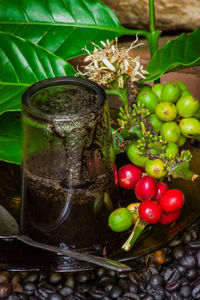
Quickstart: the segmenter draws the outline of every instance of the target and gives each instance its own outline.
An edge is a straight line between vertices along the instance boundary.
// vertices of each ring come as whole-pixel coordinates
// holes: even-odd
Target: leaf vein
[[[14,40],[13,43],[19,52],[22,56],[25,61],[26,61],[27,65],[27,66],[32,72],[36,78],[38,82],[40,80],[38,76],[33,68],[26,57],[24,53],[20,48],[15,42]],[[36,52],[32,47],[33,52],[36,54]],[[25,48],[24,49],[25,51]]]
[[[82,0],[83,6],[85,7],[92,18],[94,22],[94,24],[98,25],[97,24],[94,16],[92,13],[92,10],[89,10],[89,9],[85,2]]]
[[[66,4],[65,0],[61,0],[61,4],[62,2],[63,4],[66,9],[71,15],[71,16],[74,20],[76,23],[76,19],[73,13],[72,12],[71,8]]]
[[[15,73],[16,78],[19,83],[20,81],[19,76],[17,72],[16,68],[13,63],[9,58],[9,57],[5,51],[5,50],[1,48],[1,50],[4,55],[7,59],[8,61],[3,65],[6,66],[8,64],[10,64],[12,67]]]
[[[4,104],[9,101],[11,101],[9,100],[16,96],[24,90],[24,87],[20,87],[19,91],[18,89],[17,91],[18,92],[16,92],[11,95],[9,95],[6,99],[4,96],[3,101],[4,102],[0,102],[0,106],[2,104]],[[0,88],[0,89],[1,90],[3,87]]]
[[[59,51],[70,36],[72,33],[73,32],[77,29],[76,27],[72,27],[72,28],[71,32],[70,30],[67,36],[66,34],[66,37],[59,46],[56,50],[55,54],[59,52]]]

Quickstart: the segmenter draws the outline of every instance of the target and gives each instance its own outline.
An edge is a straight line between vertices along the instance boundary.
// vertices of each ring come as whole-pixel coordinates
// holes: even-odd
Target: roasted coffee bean
[[[141,300],[140,299],[142,298],[138,297],[140,296],[135,293],[132,293],[128,292],[124,294],[123,293],[123,297],[127,297],[127,299]]]
[[[154,296],[155,300],[161,300],[165,299],[165,291],[163,287],[159,286],[154,286],[154,287],[149,284],[148,286],[147,284],[147,293],[153,296]]]
[[[174,259],[179,259],[183,257],[184,255],[185,250],[184,249],[182,246],[177,246],[176,248],[175,246],[172,252],[172,255]]]
[[[141,278],[136,272],[130,272],[128,276],[128,277],[130,281],[131,282],[137,284],[140,282]]]
[[[155,289],[156,288],[151,285],[151,284],[147,284],[146,289],[146,291],[150,294],[154,294]]]
[[[104,268],[98,268],[96,271],[97,276],[100,277],[104,276],[106,272]]]
[[[30,296],[34,294],[34,291],[28,290],[24,290],[23,288],[22,293],[28,296]]]
[[[148,269],[150,274],[153,275],[159,274],[159,270],[154,266],[149,266]]]
[[[40,295],[46,299],[47,299],[50,294],[46,291],[47,290],[43,288],[39,288],[35,295],[38,295],[39,292],[39,296]]]
[[[195,299],[200,299],[200,284],[197,284],[197,286],[196,284],[192,290],[192,295],[194,298]]]
[[[196,256],[188,255],[187,256],[183,256],[179,261],[179,264],[187,268],[187,269],[191,269],[196,267],[197,263],[197,261],[195,257]]]
[[[141,299],[144,300],[154,300],[154,297],[150,295],[146,295]]]
[[[30,298],[28,296],[21,293],[18,293],[18,298],[19,296],[20,300],[28,300]]]
[[[16,294],[18,293],[14,293],[10,295],[7,299],[8,300],[20,300],[19,296]],[[30,298],[29,297],[29,299],[30,299]]]
[[[134,283],[129,283],[128,290],[132,293],[137,293],[138,291],[138,286]]]
[[[4,282],[0,284],[0,298],[4,298],[3,299],[9,296],[11,292],[11,287],[10,283],[6,282]]]
[[[118,281],[118,285],[124,290],[126,290],[128,288],[128,284],[127,280],[121,279]]]
[[[80,291],[75,291],[74,295],[75,293],[75,297],[76,295],[79,299],[84,300],[88,299],[87,298],[87,296],[86,296],[82,293],[78,292]]]
[[[51,300],[62,300],[62,296],[56,293],[57,294],[50,294],[48,299]]]
[[[180,289],[180,291],[179,291],[181,296],[186,297],[190,296],[191,294],[191,289],[190,285],[186,284],[187,285],[183,285]]]
[[[51,284],[55,285],[59,283],[61,281],[62,277],[60,273],[51,273],[48,279],[48,280]]]
[[[90,285],[88,284],[78,284],[76,288],[80,293],[87,293],[90,289]],[[73,291],[72,288],[71,291]]]
[[[82,272],[80,273],[76,276],[76,280],[80,283],[84,283],[88,282],[90,278],[90,274],[86,272]]]
[[[110,292],[110,295],[112,299],[116,299],[121,296],[121,295],[123,291],[123,289],[122,288],[118,286],[114,286]]]
[[[195,254],[195,256],[197,260],[197,263],[199,269],[200,267],[200,248]]]
[[[109,283],[113,283],[114,285],[115,281],[114,278],[113,278],[106,276],[102,276],[104,277],[100,278],[99,283],[100,281],[100,284],[104,286],[105,284]]]
[[[42,300],[44,300],[48,298],[48,296],[44,296],[41,294],[40,293],[37,289],[34,291],[34,296]]]
[[[7,272],[0,272],[0,284],[4,283],[8,281],[8,278],[9,276]]]
[[[192,285],[195,286],[200,285],[200,276],[198,276],[194,281],[193,279]]]
[[[80,298],[76,296],[72,295],[68,295],[70,296],[67,296],[66,300],[80,300]]]
[[[176,281],[168,283],[165,287],[166,290],[170,292],[175,291],[179,289],[181,285],[181,281],[179,280]]]
[[[173,248],[174,247],[179,246],[177,245],[181,245],[182,241],[181,239],[174,239],[169,243],[169,247]]]
[[[116,278],[116,272],[113,270],[108,270],[107,275],[112,278]]]
[[[180,278],[180,272],[176,269],[174,268],[170,269],[172,268],[168,268],[164,273],[164,280],[169,283],[177,280]]]
[[[189,269],[185,275],[187,279],[192,280],[196,278],[198,274],[198,270],[196,269]]]
[[[188,255],[193,255],[194,249],[188,247],[188,248],[185,249],[185,253],[186,257]]]
[[[121,279],[127,279],[128,277],[128,273],[126,272],[127,273],[120,272],[118,274],[117,272],[117,277]]]
[[[172,292],[169,298],[169,300],[183,300],[182,297],[179,292],[175,291],[176,292]]]
[[[155,274],[157,275],[152,275],[150,280],[150,284],[153,286],[162,286],[163,284],[163,277],[160,275],[159,275]]]
[[[111,300],[111,298],[107,296],[105,296],[101,299],[104,300]],[[123,300],[125,300],[124,298]]]
[[[75,285],[75,280],[73,276],[72,275],[68,275],[65,282],[65,285],[73,289]]]
[[[189,280],[184,277],[183,277],[181,278],[180,279],[180,280],[183,286],[184,285],[185,285],[189,283]]]
[[[30,291],[34,291],[36,289],[36,285],[32,282],[27,282],[23,285],[23,289]]]
[[[146,282],[150,282],[149,281],[151,277],[151,274],[149,270],[149,269],[145,270],[143,271],[145,272],[141,272],[140,274],[141,278]]]
[[[107,296],[105,296],[101,299],[104,300],[111,300],[111,298]],[[124,299],[123,298],[123,300],[124,300]]]
[[[165,260],[164,265],[166,266],[170,265],[173,261],[173,258],[171,257],[166,257]]]
[[[140,280],[138,284],[139,289],[140,291],[145,292],[146,285],[144,281],[142,280]]]
[[[32,274],[28,274],[28,275],[24,277],[23,281],[24,283],[27,282],[36,282],[38,279],[38,273],[30,273]]]
[[[20,283],[22,279],[22,277],[20,273],[18,273],[14,275],[11,280],[11,285],[15,284],[16,283]]]
[[[198,236],[198,232],[197,227],[195,231],[195,229],[191,229],[190,234],[191,232],[192,238],[193,240],[197,240]]]
[[[155,263],[151,263],[148,268],[150,272],[151,269],[156,269],[157,270],[157,274],[162,271],[162,265],[157,263],[158,262],[153,262]]]
[[[108,293],[113,289],[114,284],[113,283],[109,283],[109,282],[103,285],[105,286],[103,287],[105,292],[109,292]]]
[[[40,283],[43,282],[47,279],[47,275],[44,273],[40,273],[39,276],[38,280]]]
[[[180,265],[177,265],[176,267],[178,271],[179,271],[182,276],[187,272],[187,270],[184,266]]]
[[[183,242],[186,244],[190,243],[192,239],[192,236],[190,232],[186,232],[185,234],[184,232],[182,239],[183,237]]]
[[[53,286],[46,283],[42,283],[44,284],[41,284],[38,290],[39,290],[39,292],[45,295],[46,294],[52,294],[56,292],[56,288]]]
[[[90,290],[96,290],[100,289],[100,290],[102,289],[98,287],[98,284],[94,284],[94,283],[90,285]]]
[[[200,247],[200,241],[198,240],[199,241],[195,241],[188,244],[189,247],[195,249],[199,249]]]
[[[90,291],[89,294],[92,298],[93,299],[102,299],[105,295],[105,293],[103,291],[99,290],[92,290],[94,291]]]

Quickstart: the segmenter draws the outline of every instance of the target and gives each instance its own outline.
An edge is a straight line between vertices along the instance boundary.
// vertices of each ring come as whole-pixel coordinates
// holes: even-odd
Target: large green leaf
[[[81,49],[86,45],[90,48],[93,47],[89,41],[99,44],[100,40],[111,39],[126,33],[130,34],[131,30],[126,29],[121,26],[116,16],[109,8],[99,1],[95,0],[11,0],[0,0],[0,30],[12,33],[29,40],[45,48],[66,60],[75,57],[84,53]]]
[[[0,116],[0,160],[11,162],[16,164],[20,164],[21,163],[22,151],[22,138],[21,129],[20,114],[15,112],[7,112]]]
[[[13,111],[20,110],[21,95],[27,87],[36,82],[47,78],[70,75],[72,77],[75,73],[73,67],[62,59],[37,45],[18,37],[0,31],[0,114],[6,111]]]
[[[191,34],[187,34],[183,33],[175,40],[170,41],[165,44],[160,50],[156,51],[154,55],[150,61],[147,66],[147,70],[150,74],[146,77],[145,81],[153,81],[161,77],[165,73],[175,71],[180,69],[198,65],[200,65],[200,28],[194,30]]]

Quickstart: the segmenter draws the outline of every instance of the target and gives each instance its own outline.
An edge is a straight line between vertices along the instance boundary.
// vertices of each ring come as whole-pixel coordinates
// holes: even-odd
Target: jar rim
[[[98,98],[98,102],[95,107],[91,108],[88,112],[82,112],[81,116],[86,115],[91,113],[95,110],[104,105],[106,98],[106,94],[104,89],[98,84],[88,79],[70,76],[63,76],[61,77],[54,77],[47,79],[39,81],[32,85],[27,89],[25,91],[22,96],[22,105],[23,109],[31,115],[38,118],[47,120],[62,121],[70,119],[71,116],[75,117],[74,114],[64,115],[59,116],[58,114],[54,115],[46,113],[38,109],[33,109],[30,103],[31,98],[38,92],[43,90],[49,87],[64,86],[68,86],[70,85],[75,86],[79,86],[95,93]]]

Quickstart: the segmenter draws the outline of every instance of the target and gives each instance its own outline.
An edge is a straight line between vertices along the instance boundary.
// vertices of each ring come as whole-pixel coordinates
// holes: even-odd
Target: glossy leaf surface
[[[0,160],[11,162],[16,164],[20,164],[21,163],[22,151],[22,138],[21,129],[20,114],[15,112],[7,112],[0,116]]]
[[[20,110],[21,96],[25,89],[32,84],[38,81],[48,78],[59,76],[64,76],[68,75],[73,76],[75,72],[72,66],[68,63],[42,48],[30,42],[7,33],[0,32],[0,81],[0,114],[6,111],[15,111]]]
[[[161,77],[165,73],[170,72],[189,67],[194,66],[200,65],[200,28],[196,28],[191,34],[187,34],[183,33],[175,40],[170,41],[165,44],[160,50],[156,51],[154,55],[150,61],[147,66],[147,70],[149,74],[144,81],[153,81]]]
[[[22,0],[0,0],[0,30],[12,33],[23,38],[28,39],[37,44],[45,48],[66,60],[80,55],[84,53],[81,49],[87,45],[89,49],[93,48],[90,42],[98,43],[102,40],[111,39],[130,31],[121,26],[118,19],[112,11],[100,1],[94,0],[34,0],[36,1],[28,0],[24,1]]]

